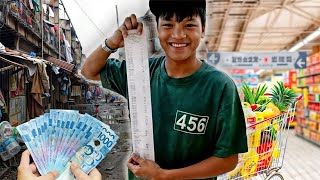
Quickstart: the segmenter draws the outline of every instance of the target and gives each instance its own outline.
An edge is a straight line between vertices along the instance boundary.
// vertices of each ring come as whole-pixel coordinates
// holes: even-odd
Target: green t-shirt
[[[212,156],[223,158],[247,151],[247,141],[244,115],[235,84],[226,74],[220,71],[204,62],[198,70],[191,75],[183,78],[172,78],[168,76],[164,65],[165,57],[149,58],[152,110],[154,140],[155,160],[161,168],[168,169],[174,169],[186,167],[195,164]],[[121,61],[114,59],[109,59],[100,75],[103,86],[119,93],[128,98],[126,67],[126,61]],[[134,179],[133,175],[129,172],[129,179]]]

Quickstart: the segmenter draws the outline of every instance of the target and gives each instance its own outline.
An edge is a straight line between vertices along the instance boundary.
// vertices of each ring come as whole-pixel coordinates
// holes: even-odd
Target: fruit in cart
[[[243,102],[242,105],[244,108],[250,108],[250,104],[247,102]]]
[[[266,109],[262,112],[265,119],[267,119],[273,117],[275,114],[271,108],[268,108]]]
[[[285,88],[283,82],[277,82],[277,83],[271,90],[271,100],[278,109],[282,112],[286,111],[288,107],[292,104],[297,97],[297,95],[294,91],[294,90],[287,88]]]
[[[258,108],[254,111],[262,112],[266,109],[267,103],[268,105],[271,101],[271,99],[267,99],[269,100],[264,103],[265,104],[259,105],[258,103]]]
[[[254,104],[250,105],[250,106],[252,110],[253,111],[254,111],[258,108],[257,104]]]
[[[266,105],[266,109],[271,109],[273,112],[275,117],[276,116],[280,115],[281,112],[280,111],[276,105],[272,102],[271,102]]]
[[[260,96],[257,102],[257,104],[263,105],[264,104],[269,102],[270,98],[266,96],[262,95],[264,96]]]

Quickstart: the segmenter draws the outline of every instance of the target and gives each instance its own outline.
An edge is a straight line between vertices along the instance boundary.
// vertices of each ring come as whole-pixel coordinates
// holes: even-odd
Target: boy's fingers
[[[133,29],[133,25],[132,24],[130,16],[129,18],[128,16],[125,20],[124,24],[127,30]]]
[[[142,158],[137,154],[133,153],[132,158],[133,160],[139,164],[141,164],[146,160]]]
[[[89,173],[89,177],[92,177],[94,179],[101,179],[102,177],[100,172],[95,168]]]
[[[140,166],[135,165],[129,162],[128,161],[127,165],[130,170],[135,174],[138,170],[140,167]]]
[[[126,29],[125,25],[121,25],[119,28],[121,32],[123,37],[127,37],[128,33],[127,32],[127,27]]]
[[[138,29],[138,34],[141,35],[143,30],[143,24],[140,22],[138,22],[137,31]]]
[[[84,173],[77,164],[73,163],[71,163],[70,168],[72,172],[76,177],[76,179],[85,179],[87,178],[87,174]]]
[[[133,28],[137,28],[138,23],[137,25],[137,19],[135,15],[136,14],[132,14],[130,17],[132,26]]]

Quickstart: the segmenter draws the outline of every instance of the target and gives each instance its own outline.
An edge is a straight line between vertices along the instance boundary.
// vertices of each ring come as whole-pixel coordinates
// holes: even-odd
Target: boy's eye
[[[186,27],[196,27],[196,25],[192,24],[187,24]]]
[[[172,24],[165,24],[161,25],[164,27],[172,27]]]

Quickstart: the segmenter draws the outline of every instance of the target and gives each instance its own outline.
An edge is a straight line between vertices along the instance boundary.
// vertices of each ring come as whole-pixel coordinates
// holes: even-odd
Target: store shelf
[[[320,111],[319,111],[308,109],[308,110],[313,112],[320,113]]]
[[[320,95],[320,93],[307,93],[310,95]],[[320,84],[319,85],[320,87]]]
[[[305,85],[297,86],[297,88],[303,88],[311,86],[320,86],[320,84],[318,83],[316,84],[309,84]]]
[[[320,72],[315,73],[302,76],[297,77],[297,79],[299,79],[313,76],[318,75],[320,75]]]
[[[304,116],[299,116],[295,115],[296,118],[302,118],[306,119],[306,117]]]
[[[320,146],[320,142],[315,141],[303,135],[296,133],[296,136],[300,137],[318,146]]]
[[[320,122],[309,118],[305,118],[309,121],[316,122],[316,123],[320,123]]]
[[[308,103],[320,103],[320,102],[312,101],[308,101]]]
[[[297,106],[296,110],[301,111],[305,111],[305,108],[298,108]]]
[[[302,91],[305,98],[303,102],[304,106],[300,106],[299,111],[297,108],[298,113],[296,113],[296,117],[299,118],[297,122],[296,131],[296,135],[316,145],[320,146],[320,120],[317,119],[318,115],[312,113],[317,112],[315,113],[320,114],[320,109],[318,108],[318,104],[320,107],[320,102],[314,100],[318,100],[316,95],[320,95],[320,93],[318,90],[318,86],[320,89],[320,82],[316,82],[320,76],[320,70],[315,70],[320,64],[320,62],[313,61],[313,63],[308,63],[307,66],[311,71],[313,68],[313,72],[308,71],[308,74],[298,74],[302,71],[297,71],[297,79],[298,79],[296,84],[298,88],[301,88],[300,91],[297,89],[300,93]],[[312,110],[308,108],[317,109],[319,110],[317,111]],[[312,118],[314,119],[310,119],[310,113]],[[311,97],[314,95],[314,98]],[[312,83],[314,84],[309,84]],[[304,116],[306,117],[301,117]]]
[[[309,67],[313,66],[319,64],[320,64],[320,62],[315,62],[317,63],[314,63],[306,66]]]
[[[306,126],[301,124],[298,124],[298,126],[302,127],[311,131],[318,133],[320,133],[320,131]]]

